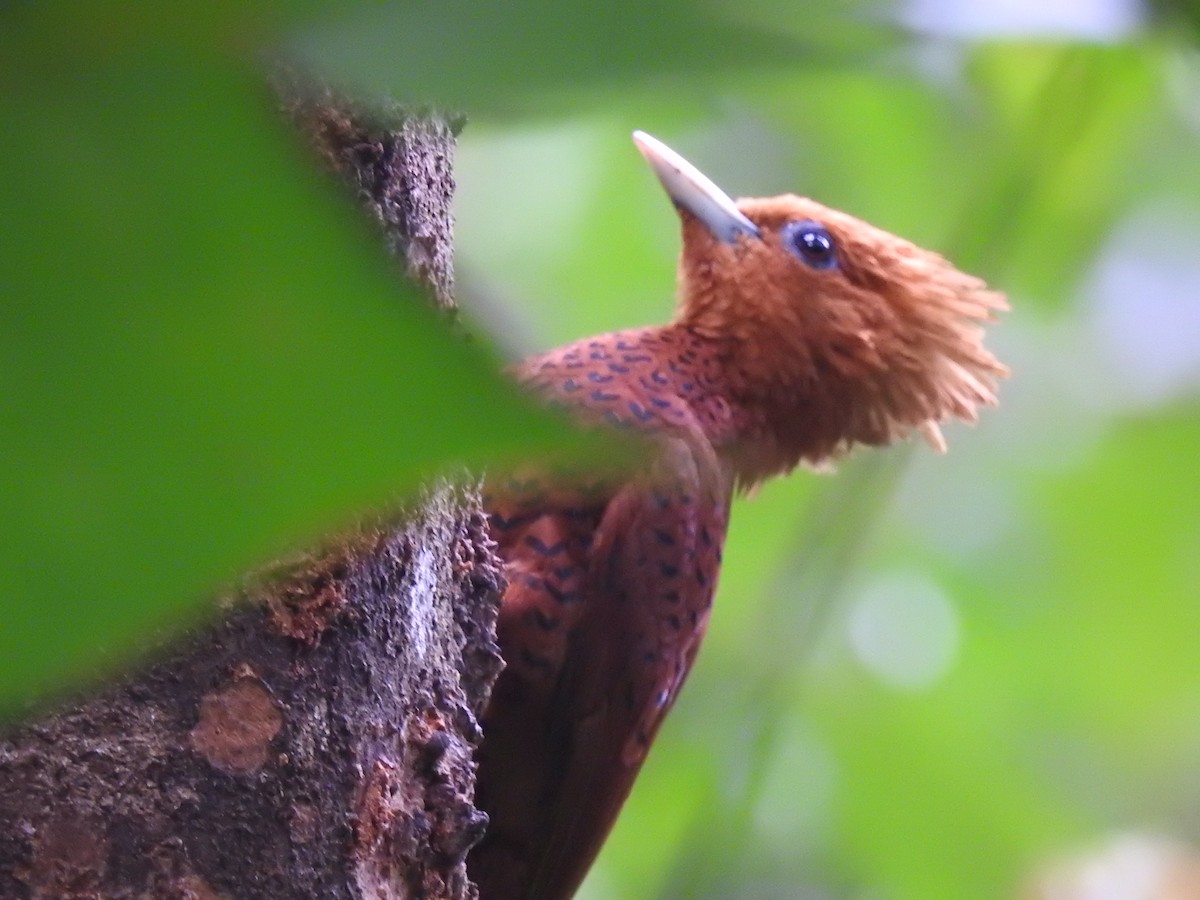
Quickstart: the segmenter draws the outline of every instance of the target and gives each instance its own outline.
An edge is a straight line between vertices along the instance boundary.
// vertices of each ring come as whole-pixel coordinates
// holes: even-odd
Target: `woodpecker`
[[[637,464],[584,472],[524,471],[489,481],[485,503],[508,581],[500,612],[498,639],[506,663],[484,716],[476,798],[491,820],[486,834],[467,862],[483,900],[563,900],[574,895],[613,825],[659,728],[689,673],[709,620],[733,495],[803,464],[822,466],[858,445],[881,446],[918,432],[941,452],[945,450],[939,423],[956,418],[974,422],[979,408],[996,403],[996,384],[1007,370],[983,345],[984,325],[1007,306],[1003,296],[929,251],[808,198],[792,195],[734,201],[680,155],[644,132],[633,138],[677,209],[683,226],[676,309],[670,324],[602,334],[529,358],[514,369],[519,382],[544,401],[566,410],[585,427],[621,429],[638,439]]]

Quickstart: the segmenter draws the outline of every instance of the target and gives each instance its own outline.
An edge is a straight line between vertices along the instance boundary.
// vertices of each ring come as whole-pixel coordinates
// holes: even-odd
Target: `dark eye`
[[[790,248],[803,262],[815,269],[831,269],[837,265],[837,256],[834,240],[824,226],[814,221],[807,220],[786,225],[784,237]]]

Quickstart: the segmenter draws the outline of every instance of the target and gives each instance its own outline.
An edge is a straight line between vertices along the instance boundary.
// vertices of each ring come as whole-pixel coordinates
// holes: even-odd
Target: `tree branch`
[[[281,564],[226,603],[220,620],[160,654],[157,662],[98,693],[0,736],[0,896],[17,898],[178,897],[472,898],[463,860],[487,821],[473,805],[476,725],[501,664],[494,638],[501,577],[476,490],[441,483],[399,523],[373,523],[324,550]],[[453,308],[450,205],[453,128],[444,121],[404,117],[384,127],[326,89],[304,94],[292,78],[282,90],[284,107],[378,222],[389,248],[443,310]]]

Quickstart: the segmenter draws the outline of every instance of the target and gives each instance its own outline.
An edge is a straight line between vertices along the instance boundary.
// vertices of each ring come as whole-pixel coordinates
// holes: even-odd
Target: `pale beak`
[[[761,236],[758,227],[739,211],[734,201],[693,165],[660,141],[642,131],[633,131],[633,139],[639,150],[651,166],[675,205],[689,213],[703,223],[716,238],[727,243],[734,243],[739,234],[757,238]]]

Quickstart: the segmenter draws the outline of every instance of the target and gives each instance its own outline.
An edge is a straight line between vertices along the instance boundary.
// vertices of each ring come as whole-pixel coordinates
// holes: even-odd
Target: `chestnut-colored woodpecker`
[[[623,428],[641,440],[636,466],[586,473],[513,473],[490,481],[485,502],[508,580],[499,617],[499,639],[505,664],[484,717],[476,800],[491,818],[485,837],[467,860],[483,900],[558,900],[573,896],[603,844],[661,724],[690,670],[709,619],[733,494],[804,463],[820,465],[858,445],[884,445],[917,431],[943,451],[940,422],[953,418],[975,420],[977,407],[994,404],[996,383],[1007,371],[982,344],[985,323],[1006,306],[1003,298],[938,255],[813,200],[793,195],[734,201],[682,157],[651,136],[636,131],[634,140],[677,208],[683,224],[677,308],[670,324],[602,334],[527,359],[516,367],[516,376],[533,394],[567,411],[586,426]]]

